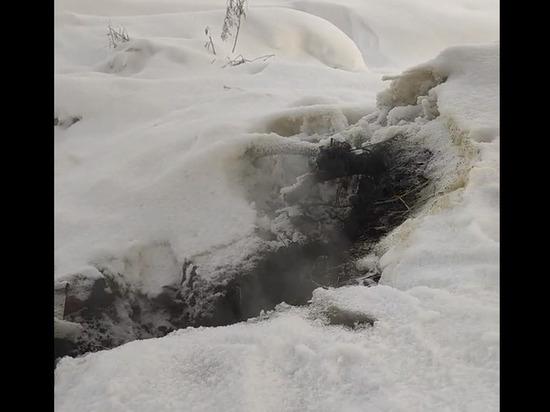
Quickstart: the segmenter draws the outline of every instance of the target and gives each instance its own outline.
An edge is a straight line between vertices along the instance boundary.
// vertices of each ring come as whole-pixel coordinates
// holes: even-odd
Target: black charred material
[[[408,141],[405,136],[399,135],[388,140],[360,149],[354,149],[348,143],[334,142],[322,148],[316,160],[316,169],[313,173],[313,181],[318,184],[331,180],[336,181],[352,177],[354,183],[347,185],[345,198],[348,204],[343,207],[338,198],[330,205],[326,204],[314,206],[310,204],[309,184],[299,196],[290,199],[307,213],[291,220],[297,231],[308,234],[309,241],[304,244],[290,243],[265,255],[251,272],[236,277],[236,284],[220,303],[217,318],[223,312],[235,322],[256,316],[263,310],[270,310],[282,301],[292,305],[304,305],[311,299],[313,290],[321,286],[329,287],[340,286],[352,280],[354,276],[364,276],[350,262],[355,252],[364,253],[365,248],[375,244],[386,234],[405,220],[413,209],[419,206],[420,192],[428,181],[425,171],[432,154],[429,150]],[[313,218],[320,208],[330,211],[332,207],[334,216],[344,216],[339,224],[313,219],[317,225],[303,224]],[[352,317],[348,319],[334,319],[334,323],[349,324],[370,322]],[[372,274],[369,284],[375,283],[380,279],[380,274]],[[223,322],[230,322],[226,316]]]
[[[346,142],[336,142],[332,141],[330,145],[321,149],[320,153],[316,159],[317,170],[316,175],[319,182],[357,175],[364,175],[376,181],[388,170],[387,161],[384,155],[384,149],[383,145],[374,145],[368,150],[353,150],[350,144]]]
[[[429,150],[410,142],[401,134],[390,139],[359,150],[353,148],[347,143],[334,142],[322,149],[316,161],[317,168],[315,172],[317,181],[321,182],[348,176],[360,175],[360,179],[350,200],[350,211],[345,219],[342,231],[351,243],[361,239],[373,243],[405,220],[412,209],[416,207],[420,189],[428,182],[424,171],[433,154]]]
[[[95,279],[88,279],[81,275],[77,275],[68,281],[72,285],[66,297],[63,320],[75,323],[82,327],[82,333],[73,340],[65,339],[54,339],[54,363],[63,356],[77,356],[90,352],[113,348],[132,340],[164,336],[168,333],[176,329],[189,326],[185,323],[181,323],[181,317],[184,307],[179,293],[180,289],[176,286],[166,286],[158,296],[150,297],[138,291],[127,290],[118,283],[117,277],[108,271],[104,271],[103,276]],[[161,319],[163,323],[155,323]]]

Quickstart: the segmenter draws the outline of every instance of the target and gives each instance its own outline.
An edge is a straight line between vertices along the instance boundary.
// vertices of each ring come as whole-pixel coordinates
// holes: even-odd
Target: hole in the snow
[[[284,197],[272,196],[267,202],[264,198],[260,203],[266,205],[263,211],[270,220],[279,224],[271,224],[271,238],[280,240],[282,244],[279,248],[266,252],[253,269],[235,278],[234,292],[229,295],[233,302],[229,305],[235,308],[234,322],[258,315],[263,310],[273,309],[280,302],[296,305],[307,304],[315,288],[340,286],[356,281],[362,277],[365,284],[376,283],[380,276],[375,270],[364,274],[353,262],[376,244],[382,237],[407,219],[426,197],[422,195],[429,182],[424,172],[432,156],[432,152],[416,144],[409,143],[403,135],[396,137],[361,150],[353,149],[348,143],[334,142],[322,149],[316,158],[311,172],[306,177],[286,191]],[[255,174],[260,175],[267,172],[256,170]]]
[[[189,260],[183,264],[181,281],[164,287],[163,292],[150,296],[124,285],[119,274],[102,267],[95,277],[76,276],[69,280],[69,286],[60,287],[56,292],[63,317],[56,327],[54,359],[67,355],[72,356],[117,346],[132,340],[163,336],[176,329],[191,326],[212,326],[227,325],[257,316],[264,310],[270,310],[282,302],[293,305],[307,304],[316,288],[340,286],[363,280],[363,284],[375,284],[381,276],[374,270],[361,270],[354,262],[391,230],[406,220],[427,198],[424,193],[429,181],[424,172],[432,157],[432,152],[416,143],[411,143],[402,135],[357,150],[347,143],[335,142],[321,148],[316,157],[311,159],[285,154],[250,161],[248,175],[258,183],[250,185],[250,198],[257,203],[259,218],[267,223],[258,229],[258,236],[265,240],[266,248],[254,256],[254,262],[223,272],[224,282],[208,284],[208,276],[200,276],[202,268]],[[352,327],[359,325],[372,324],[373,320],[360,314],[333,311],[326,314],[330,323]]]
[[[346,310],[344,310],[338,307],[334,306],[335,307],[329,307],[325,309],[324,314],[327,319],[329,324],[334,325],[341,325],[350,328],[354,329],[360,327],[369,326],[373,326],[376,319],[364,313]]]

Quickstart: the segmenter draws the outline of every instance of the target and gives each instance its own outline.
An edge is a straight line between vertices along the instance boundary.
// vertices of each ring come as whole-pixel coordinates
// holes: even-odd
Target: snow
[[[360,142],[366,137],[375,143],[399,132],[431,147],[439,156],[429,172],[436,182],[433,196],[423,209],[385,237],[373,253],[357,258],[356,267],[383,273],[378,285],[315,289],[310,305],[298,308],[281,303],[275,310],[245,322],[224,327],[180,329],[162,338],[129,342],[116,348],[58,361],[55,371],[55,411],[124,411],[476,411],[499,411],[499,147],[499,2],[495,0],[410,1],[314,0],[250,0],[235,52],[219,38],[226,7],[224,0],[106,0],[90,2],[55,0],[55,8],[55,200],[55,280],[60,284],[73,274],[99,277],[98,267],[108,265],[145,293],[156,295],[168,283],[180,280],[182,263],[191,257],[205,268],[219,268],[241,261],[261,247],[254,231],[261,226],[284,231],[284,222],[272,221],[261,214],[263,197],[284,180],[285,169],[266,176],[247,169],[250,159],[276,153],[312,153],[330,138]],[[365,314],[375,323],[351,328],[329,323],[326,315],[331,310]],[[109,48],[108,27],[125,29],[131,39]],[[61,334],[75,334],[75,325],[56,319]],[[217,54],[206,48],[205,26],[209,27]],[[233,66],[239,56],[248,61]]]

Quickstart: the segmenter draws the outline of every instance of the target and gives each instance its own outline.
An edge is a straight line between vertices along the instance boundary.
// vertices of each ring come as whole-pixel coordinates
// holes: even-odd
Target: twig
[[[109,38],[109,47],[112,48],[116,48],[118,44],[118,43],[127,42],[131,39],[130,38],[125,28],[121,27],[123,28],[114,29],[111,23],[112,22],[109,22],[108,29],[109,30],[107,35]]]
[[[260,56],[251,60],[247,59],[246,59],[241,55],[239,55],[233,59],[227,58],[228,59],[228,63],[221,67],[224,68],[229,65],[231,66],[235,66],[246,63],[252,62],[261,59],[264,61],[275,55],[271,54],[269,55]]]
[[[408,195],[420,190],[421,189],[428,185],[430,182],[431,181],[426,181],[426,182],[410,190],[401,196],[403,197],[408,196]]]
[[[399,200],[404,203],[405,206],[410,210],[410,209],[407,205],[402,198],[407,196],[421,189],[426,186],[431,182],[428,181],[410,190],[404,194],[402,195],[396,195],[393,197],[389,199],[373,203],[376,204],[382,204],[391,203],[396,201]]]
[[[404,205],[407,209],[409,212],[410,210],[410,209],[408,205],[406,203],[402,198],[401,196],[397,195],[396,194],[397,199],[399,199]]]
[[[205,47],[207,50],[211,47],[213,54],[216,55],[216,53],[212,38],[210,35],[210,30],[208,26],[206,26],[205,29],[205,34],[208,36],[209,40],[205,45]]]

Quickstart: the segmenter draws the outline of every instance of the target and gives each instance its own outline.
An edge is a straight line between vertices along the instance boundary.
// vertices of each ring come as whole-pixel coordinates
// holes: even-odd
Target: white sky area
[[[443,183],[432,201],[381,241],[375,256],[366,256],[356,264],[377,264],[382,273],[379,285],[316,290],[309,307],[282,306],[264,316],[227,327],[183,329],[162,338],[130,342],[120,347],[75,358],[62,358],[55,371],[55,408],[56,412],[93,411],[209,411],[441,412],[446,411],[490,412],[499,410],[499,2],[495,0],[250,0],[234,54],[232,42],[219,39],[226,8],[224,0],[55,0],[55,132],[55,279],[94,269],[98,263],[108,262],[151,294],[178,277],[183,259],[212,251],[211,260],[237,259],[254,241],[253,232],[259,225],[256,206],[246,197],[241,164],[248,148],[266,150],[322,133],[344,134],[370,114],[386,116],[388,128],[370,127],[375,138],[396,130],[413,132],[440,152],[441,162],[433,171]],[[374,316],[375,326],[353,329],[323,323],[317,314],[330,305]],[[425,100],[436,100],[440,115],[434,120],[415,118],[423,104],[410,103],[433,77],[448,79],[430,90]],[[109,47],[108,26],[125,29],[131,41]],[[455,175],[444,159],[451,149],[460,153],[461,171]],[[227,63],[241,54],[248,62],[233,67]],[[217,54],[206,48],[208,26]]]

